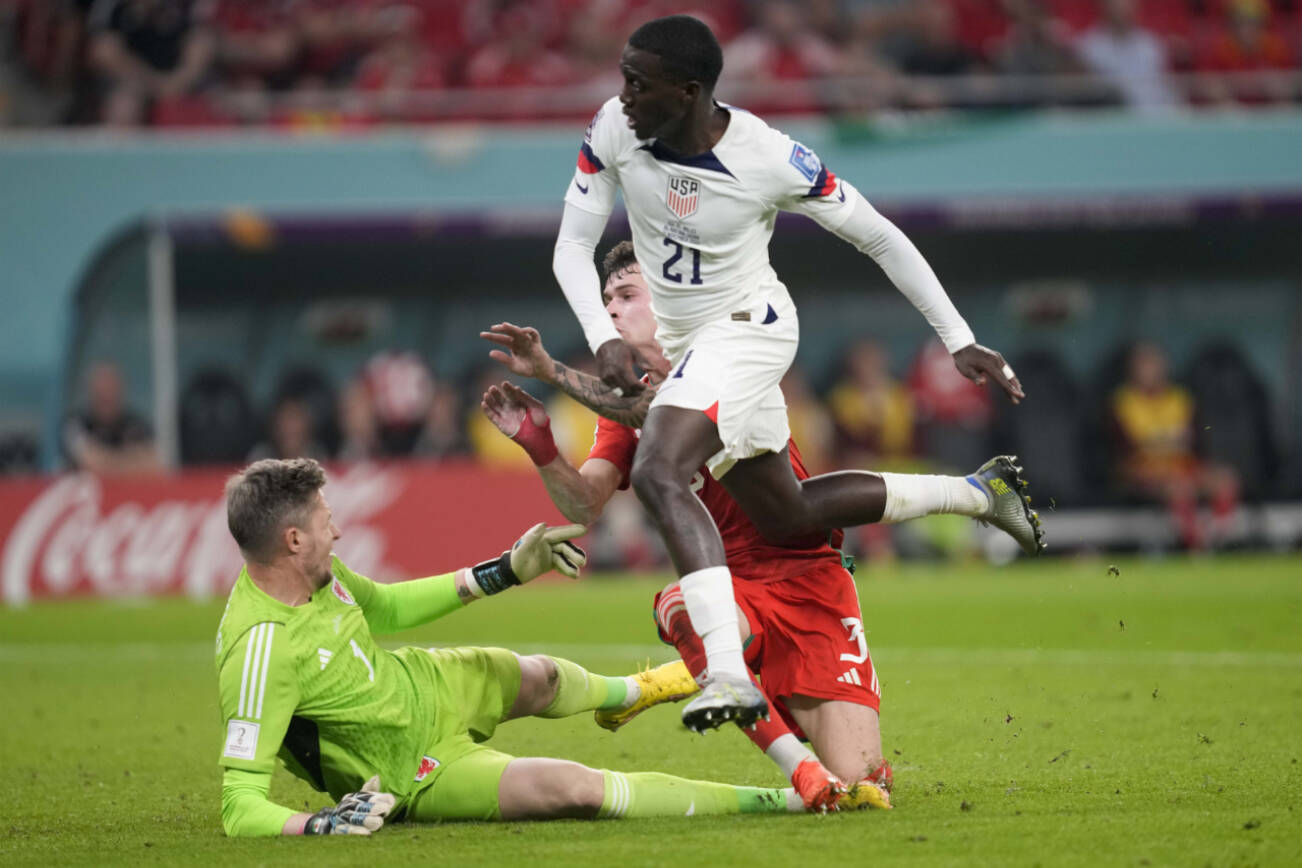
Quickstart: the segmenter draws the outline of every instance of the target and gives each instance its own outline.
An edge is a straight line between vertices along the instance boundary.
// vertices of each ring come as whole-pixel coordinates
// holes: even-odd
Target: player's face
[[[662,136],[675,129],[687,113],[691,102],[690,96],[682,83],[671,80],[664,75],[660,56],[626,45],[621,58],[620,68],[625,82],[619,97],[629,124],[639,140]]]
[[[617,331],[623,339],[633,345],[642,346],[655,343],[656,323],[650,307],[650,294],[644,282],[638,265],[632,265],[611,275],[603,291],[603,301]]]
[[[303,531],[307,540],[299,555],[303,561],[304,570],[317,588],[329,582],[331,575],[331,555],[333,544],[341,535],[333,520],[330,508],[323,495],[318,491],[315,502]]]
[[[634,264],[611,275],[603,291],[603,301],[619,335],[637,350],[645,363],[655,368],[662,361],[667,368],[662,349],[655,338],[657,324],[650,307],[650,293],[643,279],[639,266]]]

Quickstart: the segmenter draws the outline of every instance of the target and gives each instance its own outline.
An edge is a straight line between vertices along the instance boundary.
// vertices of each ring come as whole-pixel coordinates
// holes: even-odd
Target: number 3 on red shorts
[[[857,618],[841,618],[841,624],[849,630],[849,642],[857,644],[858,655],[846,653],[840,654],[840,660],[857,664],[861,664],[867,660],[868,650],[861,620]]]

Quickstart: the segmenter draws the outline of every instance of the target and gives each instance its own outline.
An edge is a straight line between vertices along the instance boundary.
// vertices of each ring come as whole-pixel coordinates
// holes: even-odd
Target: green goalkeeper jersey
[[[460,607],[450,575],[384,586],[351,571],[336,557],[332,559],[332,579],[301,606],[289,606],[264,593],[242,568],[218,628],[216,652],[223,731],[220,764],[228,769],[261,774],[253,780],[269,782],[277,755],[291,772],[336,799],[360,789],[366,780],[378,773],[384,788],[402,801],[411,793],[424,748],[429,744],[438,712],[431,701],[434,661],[424,649],[408,647],[392,652],[378,647],[371,633],[405,629]],[[275,817],[261,816],[263,833],[292,814],[289,809],[277,808]]]

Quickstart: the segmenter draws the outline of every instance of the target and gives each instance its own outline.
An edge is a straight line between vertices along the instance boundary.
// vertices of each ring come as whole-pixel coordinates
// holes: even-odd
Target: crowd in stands
[[[1022,453],[1043,508],[1086,504],[1157,505],[1167,509],[1181,544],[1194,551],[1223,544],[1231,535],[1242,490],[1255,500],[1269,493],[1271,424],[1261,383],[1237,349],[1224,346],[1205,347],[1186,374],[1187,386],[1172,381],[1165,352],[1153,342],[1134,343],[1105,364],[1093,398],[1082,397],[1052,357],[1034,353],[1015,361],[1032,400],[1014,412],[960,375],[939,341],[926,342],[902,370],[893,370],[886,350],[866,338],[846,347],[839,370],[820,395],[797,366],[784,380],[792,432],[808,470],[814,474],[848,468],[917,472],[970,472],[996,451]],[[474,461],[487,468],[532,471],[525,451],[501,434],[478,408],[482,394],[507,374],[491,363],[460,383],[437,378],[418,353],[383,351],[338,388],[312,367],[294,367],[281,378],[259,423],[256,415],[230,409],[245,399],[238,383],[215,372],[200,372],[182,392],[179,446],[184,464],[234,464],[259,458],[307,456],[342,463],[398,459]],[[68,465],[104,474],[157,472],[161,467],[148,426],[126,403],[121,375],[112,363],[100,361],[87,368],[81,405],[68,418],[63,434]],[[910,526],[868,526],[850,533],[849,548],[874,557],[931,552],[971,543],[970,522],[947,522],[948,516]],[[654,565],[663,555],[631,496],[604,524],[611,558],[627,565]],[[560,452],[577,467],[590,450],[596,416],[559,392],[545,399]],[[591,358],[585,352],[573,365],[591,371]]]
[[[725,46],[725,69],[720,96],[758,112],[853,112],[947,106],[1127,105],[1139,110],[1166,110],[1179,105],[1253,105],[1302,100],[1302,0],[722,0],[693,4],[669,0],[42,0],[0,0],[0,123],[192,126],[261,124],[310,128],[465,119],[579,118],[620,86],[616,60],[629,32],[646,19],[674,12],[693,13],[709,22]]]

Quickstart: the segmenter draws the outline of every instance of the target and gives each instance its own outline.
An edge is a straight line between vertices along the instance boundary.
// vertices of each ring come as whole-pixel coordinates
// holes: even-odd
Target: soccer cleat
[[[656,705],[668,702],[676,702],[701,690],[682,660],[677,660],[657,667],[644,670],[633,676],[640,690],[637,700],[630,707],[620,710],[596,710],[593,715],[597,725],[613,732],[642,712]]]
[[[682,711],[682,721],[687,728],[699,733],[718,727],[729,721],[735,721],[739,726],[746,727],[751,725],[760,717],[767,716],[769,706],[762,693],[749,679],[721,675],[709,679],[700,692]]]
[[[864,810],[872,809],[883,810],[889,810],[893,809],[888,791],[870,776],[849,787],[847,791],[838,800],[836,810],[841,811]]]
[[[1030,506],[1030,498],[1024,493],[1028,484],[1021,476],[1022,468],[1015,464],[1016,456],[997,456],[984,464],[979,470],[967,479],[985,491],[990,501],[988,512],[976,518],[997,528],[1012,536],[1027,555],[1037,556],[1045,550],[1044,533],[1039,516]]]
[[[838,810],[839,801],[848,795],[848,791],[844,783],[829,771],[816,758],[807,758],[799,763],[792,774],[792,785],[801,798],[807,812],[814,813],[826,813]]]

